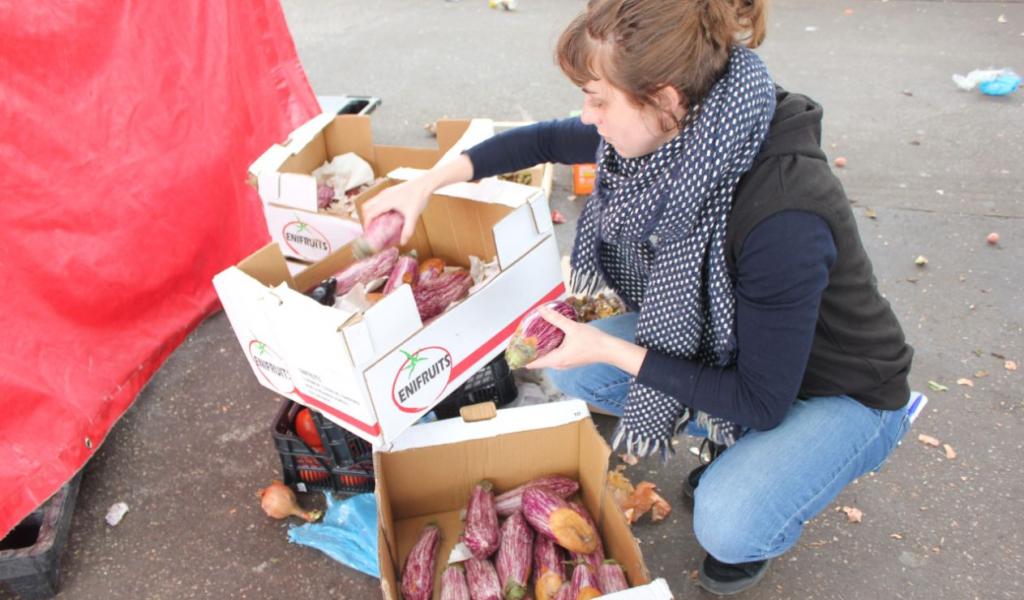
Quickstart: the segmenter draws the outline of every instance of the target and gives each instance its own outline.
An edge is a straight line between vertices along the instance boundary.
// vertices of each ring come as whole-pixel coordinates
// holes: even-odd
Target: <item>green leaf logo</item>
[[[409,371],[408,379],[411,379],[417,365],[426,359],[418,356],[418,354],[411,354],[403,350],[399,350],[406,358],[408,362],[408,366],[404,368]]]

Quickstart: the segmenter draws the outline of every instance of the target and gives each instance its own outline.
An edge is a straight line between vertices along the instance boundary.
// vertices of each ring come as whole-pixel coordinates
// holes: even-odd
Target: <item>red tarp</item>
[[[0,209],[0,413],[0,538],[51,495],[90,458],[148,379],[193,327],[217,306],[211,276],[268,241],[257,193],[244,183],[247,164],[318,110],[277,0],[140,2],[81,0],[56,2],[17,2],[0,11]]]

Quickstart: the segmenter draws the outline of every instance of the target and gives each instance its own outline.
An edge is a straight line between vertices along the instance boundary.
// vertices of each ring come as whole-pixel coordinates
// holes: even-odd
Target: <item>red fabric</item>
[[[147,380],[192,328],[217,306],[211,276],[265,243],[268,237],[257,195],[244,181],[247,166],[275,141],[318,112],[316,99],[305,77],[277,0],[141,2],[82,0],[74,2],[18,2],[16,9],[0,10],[0,192],[0,332],[0,538],[50,496],[91,457]]]

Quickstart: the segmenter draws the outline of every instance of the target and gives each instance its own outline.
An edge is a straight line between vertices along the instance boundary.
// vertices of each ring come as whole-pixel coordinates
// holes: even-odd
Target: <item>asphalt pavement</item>
[[[777,0],[771,4],[769,34],[761,53],[779,84],[817,99],[825,108],[823,145],[830,158],[846,157],[846,167],[836,170],[847,190],[879,281],[917,352],[910,381],[932,401],[881,472],[859,479],[807,527],[795,549],[774,563],[761,585],[739,597],[753,599],[1024,598],[1024,537],[1020,523],[1024,421],[1024,372],[1009,368],[1024,361],[1022,262],[1024,258],[1024,181],[1019,164],[1024,153],[1024,91],[998,98],[957,89],[950,76],[979,68],[1012,67],[1024,71],[1024,5],[1018,2],[956,2]],[[310,549],[287,544],[286,525],[262,514],[254,493],[281,472],[269,430],[278,399],[257,383],[222,312],[199,326],[158,372],[85,470],[63,567],[63,598],[379,598],[378,583]],[[489,9],[485,0],[398,2],[285,0],[284,7],[303,64],[317,94],[378,94],[384,101],[372,118],[377,143],[423,146],[434,144],[423,125],[441,117],[489,117],[503,121],[559,118],[580,107],[581,95],[552,63],[553,42],[584,1],[522,0],[514,13]],[[687,513],[679,506],[664,523],[639,522],[634,529],[652,574],[666,579],[679,599],[708,597],[692,580],[702,555]],[[680,479],[697,463],[687,438],[666,466],[646,461],[627,470],[631,478],[655,481],[670,501],[677,501]],[[583,198],[570,199],[568,170],[559,167],[551,204],[570,219],[556,229],[562,253],[568,253]],[[109,506],[120,500],[131,507],[121,524],[112,528],[102,520]],[[933,436],[956,454],[919,442],[918,434]],[[850,522],[841,506],[861,510],[862,522]],[[601,429],[608,432],[612,420],[597,416]],[[1001,235],[997,246],[985,242],[990,232]]]

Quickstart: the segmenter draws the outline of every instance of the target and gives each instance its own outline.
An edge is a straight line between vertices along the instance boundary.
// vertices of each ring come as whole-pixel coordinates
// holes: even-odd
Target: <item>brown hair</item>
[[[561,35],[556,48],[556,61],[569,79],[579,86],[603,76],[611,85],[623,91],[635,105],[658,107],[655,94],[666,84],[680,92],[685,107],[698,104],[725,70],[731,47],[739,43],[755,49],[764,40],[766,27],[766,0],[590,0],[585,11],[576,17]]]

